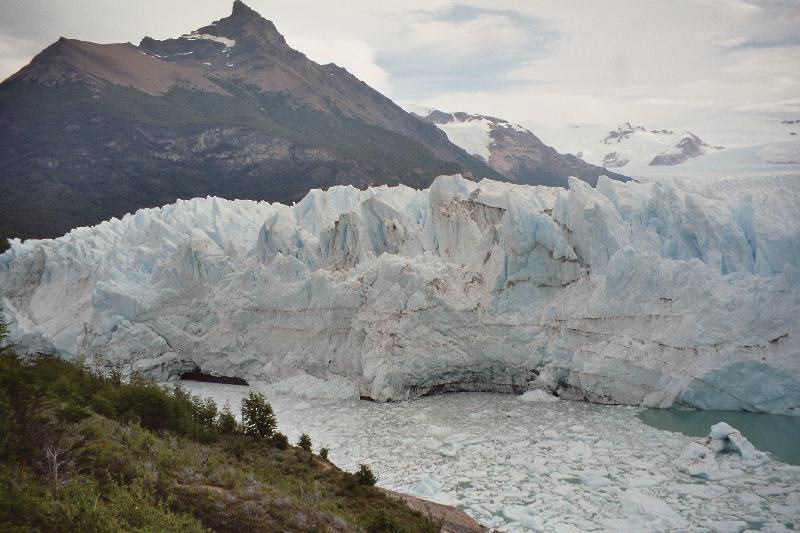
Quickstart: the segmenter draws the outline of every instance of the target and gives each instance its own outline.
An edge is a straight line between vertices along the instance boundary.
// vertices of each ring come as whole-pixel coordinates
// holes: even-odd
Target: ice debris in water
[[[710,480],[718,480],[741,476],[746,468],[759,466],[769,461],[767,454],[758,450],[736,429],[724,422],[719,422],[711,427],[711,431],[705,440],[689,443],[679,457],[678,464],[681,470],[690,475]]]

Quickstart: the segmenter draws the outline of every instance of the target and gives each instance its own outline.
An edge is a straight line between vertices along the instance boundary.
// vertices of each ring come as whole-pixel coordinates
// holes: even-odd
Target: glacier
[[[521,392],[540,389],[566,399],[658,407],[683,406],[800,414],[800,180],[785,176],[704,182],[673,180],[623,183],[601,178],[595,189],[573,178],[569,190],[440,176],[427,190],[385,186],[359,190],[349,186],[312,191],[294,206],[251,201],[198,198],[130,214],[50,240],[11,240],[10,249],[0,256],[0,299],[13,339],[21,350],[101,359],[159,380],[171,380],[196,367],[213,374],[240,376],[252,382],[326,383],[332,394],[386,401],[450,391]]]

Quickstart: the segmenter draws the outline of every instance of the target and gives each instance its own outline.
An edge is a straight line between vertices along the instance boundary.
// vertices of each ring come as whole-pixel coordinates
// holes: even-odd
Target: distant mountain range
[[[574,155],[560,153],[544,143],[528,129],[500,118],[462,112],[449,113],[417,106],[407,106],[409,110],[438,127],[446,133],[450,141],[463,148],[472,155],[480,158],[492,168],[511,181],[525,184],[567,187],[569,176],[577,177],[595,186],[599,176],[604,175],[626,182],[630,178],[595,165],[589,164]]]
[[[618,126],[593,142],[587,142],[584,149],[578,152],[579,156],[608,168],[621,169],[629,166],[633,167],[646,165],[653,166],[672,166],[681,164],[693,158],[723,149],[723,146],[713,146],[705,142],[692,132],[678,132],[667,129],[649,129],[626,122]]]
[[[75,227],[92,224],[145,207],[167,204],[179,198],[213,195],[224,197],[290,202],[302,198],[310,189],[348,183],[357,187],[400,183],[426,188],[437,175],[461,173],[467,176],[546,184],[564,184],[569,173],[594,182],[600,169],[590,170],[573,156],[561,156],[530,135],[516,130],[491,134],[506,154],[525,152],[519,162],[509,155],[482,159],[461,148],[435,125],[404,110],[342,68],[333,64],[319,65],[289,46],[273,24],[237,0],[230,16],[178,38],[162,40],[145,37],[140,44],[99,44],[62,38],[38,54],[30,64],[0,84],[0,160],[4,161],[0,174],[0,237],[56,237]],[[533,148],[542,154],[528,157]]]

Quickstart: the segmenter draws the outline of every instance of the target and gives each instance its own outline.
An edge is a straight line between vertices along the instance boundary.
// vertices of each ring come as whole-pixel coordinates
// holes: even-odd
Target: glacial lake
[[[378,485],[458,507],[485,525],[511,533],[538,531],[565,533],[583,531],[782,531],[800,529],[800,467],[773,459],[760,466],[743,469],[737,476],[711,482],[682,472],[675,463],[686,446],[698,438],[678,431],[706,436],[709,426],[724,419],[751,437],[758,433],[768,442],[776,433],[771,425],[759,430],[757,425],[713,413],[704,419],[680,413],[667,420],[638,407],[606,406],[559,400],[551,403],[523,401],[519,396],[482,393],[458,393],[393,403],[378,403],[348,399],[292,397],[285,389],[255,385],[249,387],[191,382],[180,382],[192,394],[214,398],[220,406],[228,402],[236,413],[242,400],[251,390],[264,391],[276,412],[279,428],[295,443],[301,432],[309,433],[315,450],[324,445],[330,449],[330,459],[342,469],[354,471],[360,463],[369,463],[379,478]],[[659,421],[670,431],[652,426]]]
[[[646,424],[659,429],[678,432],[691,437],[703,437],[707,435],[709,426],[721,421],[725,422],[737,429],[761,451],[770,452],[771,458],[795,465],[800,465],[800,416],[776,415],[731,411],[668,410],[656,409],[647,409],[640,412],[638,416]]]

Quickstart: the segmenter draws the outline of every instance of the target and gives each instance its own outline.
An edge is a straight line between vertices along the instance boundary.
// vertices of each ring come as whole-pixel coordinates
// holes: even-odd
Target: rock
[[[440,504],[406,494],[382,488],[380,490],[391,497],[401,500],[412,509],[421,512],[437,524],[441,523],[441,533],[491,533],[490,529],[481,525],[467,514],[451,506]]]

